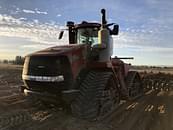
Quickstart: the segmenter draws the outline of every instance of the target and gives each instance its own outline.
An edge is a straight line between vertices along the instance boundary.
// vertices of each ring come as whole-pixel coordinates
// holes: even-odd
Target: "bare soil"
[[[117,108],[103,119],[101,119],[98,121],[87,121],[75,118],[69,113],[58,107],[47,106],[37,100],[30,101],[23,96],[20,92],[19,86],[22,85],[21,75],[22,71],[22,66],[4,65],[0,65],[0,130],[54,130],[173,130],[173,90],[171,89],[163,91],[164,90],[150,90],[146,92],[144,96],[132,101],[122,101]],[[173,71],[168,71],[172,73]],[[170,89],[173,85],[171,87],[169,86]]]

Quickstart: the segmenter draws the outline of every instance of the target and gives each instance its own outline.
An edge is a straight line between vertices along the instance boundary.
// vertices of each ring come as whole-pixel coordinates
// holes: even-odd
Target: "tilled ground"
[[[36,130],[40,129],[45,130],[173,130],[173,90],[171,89],[173,86],[166,86],[170,89],[160,89],[154,90],[154,89],[146,91],[144,96],[132,101],[121,101],[120,105],[112,112],[103,119],[96,121],[90,122],[79,119],[74,118],[68,113],[57,107],[49,107],[44,105],[36,100],[30,101],[20,94],[19,87],[22,83],[21,78],[21,68],[15,67],[1,67],[0,70],[0,130]]]

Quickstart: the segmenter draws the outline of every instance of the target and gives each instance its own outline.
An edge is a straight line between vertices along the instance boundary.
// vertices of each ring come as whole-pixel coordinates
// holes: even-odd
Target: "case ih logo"
[[[37,66],[37,68],[38,68],[42,69],[46,67],[44,66]]]

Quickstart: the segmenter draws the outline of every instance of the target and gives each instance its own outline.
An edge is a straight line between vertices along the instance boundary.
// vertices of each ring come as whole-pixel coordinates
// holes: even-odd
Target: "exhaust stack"
[[[101,27],[99,31],[98,32],[98,43],[100,46],[100,48],[106,49],[106,48],[109,43],[109,31],[106,26],[107,26],[106,15],[106,10],[105,9],[101,9],[102,18],[101,16],[102,20],[101,18]]]
[[[102,25],[106,25],[107,24],[106,17],[106,10],[105,9],[101,9],[102,18],[101,23]]]

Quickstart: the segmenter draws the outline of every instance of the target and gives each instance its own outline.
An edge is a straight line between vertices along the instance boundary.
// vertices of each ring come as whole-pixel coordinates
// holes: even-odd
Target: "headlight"
[[[64,76],[63,75],[55,76],[36,76],[26,75],[22,75],[22,79],[25,80],[37,81],[44,82],[59,82],[64,81]]]

